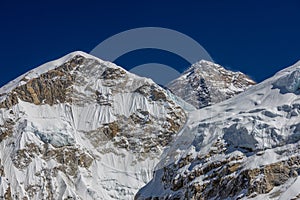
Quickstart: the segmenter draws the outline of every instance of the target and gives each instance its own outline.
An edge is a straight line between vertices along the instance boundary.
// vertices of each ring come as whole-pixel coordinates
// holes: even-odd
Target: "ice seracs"
[[[300,67],[300,62],[279,72],[269,79],[257,85],[253,86],[239,95],[228,100],[190,113],[187,123],[156,169],[155,175],[151,182],[138,192],[136,199],[230,199],[297,199],[300,195],[299,190],[294,189],[299,187],[300,157],[300,140],[299,129],[300,103],[298,82],[299,82],[298,74]]]

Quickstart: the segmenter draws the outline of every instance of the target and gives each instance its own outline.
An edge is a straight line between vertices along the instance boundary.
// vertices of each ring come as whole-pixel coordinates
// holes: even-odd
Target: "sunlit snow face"
[[[121,56],[133,51],[143,49],[155,49],[167,51],[179,56],[189,62],[189,64],[193,64],[200,60],[213,61],[208,53],[198,42],[186,35],[176,31],[169,29],[157,27],[143,27],[125,31],[112,36],[102,42],[89,53],[102,59],[113,62]],[[173,67],[157,63],[147,63],[145,64],[139,65],[130,70],[132,72],[138,75],[150,78],[160,85],[165,85],[171,81],[179,77],[180,73]]]

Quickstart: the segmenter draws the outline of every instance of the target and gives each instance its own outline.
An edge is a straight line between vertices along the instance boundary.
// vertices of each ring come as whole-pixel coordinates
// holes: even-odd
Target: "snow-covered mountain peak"
[[[202,68],[200,67],[205,68],[211,68],[220,69],[224,69],[224,67],[222,67],[222,66],[210,61],[205,60],[201,60],[193,64],[190,68]]]
[[[49,62],[38,67],[22,75],[1,88],[0,89],[0,107],[8,107],[16,103],[20,99],[33,102],[36,104],[47,103],[51,105],[58,102],[61,102],[61,97],[65,96],[67,87],[69,89],[68,93],[71,94],[73,89],[75,89],[75,83],[81,84],[80,81],[84,82],[83,78],[88,82],[97,82],[98,76],[104,78],[108,83],[110,78],[111,79],[125,78],[129,80],[135,80],[132,82],[128,82],[127,87],[131,87],[130,84],[137,84],[141,86],[146,83],[150,85],[156,84],[151,79],[143,78],[135,75],[118,66],[113,63],[105,61],[93,56],[80,51],[76,51],[54,61]],[[53,98],[53,91],[59,92],[65,94],[59,94],[60,99],[55,99],[57,96]],[[44,91],[45,87],[49,89],[48,96],[39,96]],[[37,90],[39,94],[35,94],[32,88]],[[17,94],[18,98],[12,98],[17,96],[11,94]],[[115,82],[121,82],[116,80],[115,80]]]
[[[81,51],[74,51],[56,60],[45,63],[40,66],[35,68],[24,74],[13,80],[7,84],[0,88],[0,94],[4,94],[9,92],[16,87],[24,84],[29,80],[36,78],[43,74],[56,69],[60,67],[65,63],[67,63],[80,57],[93,60],[96,61],[104,66],[108,66],[114,68],[121,68],[113,63],[99,59],[99,58]],[[134,76],[136,76],[135,75],[128,72],[126,72]],[[122,69],[126,71],[126,70],[122,68]],[[81,66],[76,66],[79,67]]]
[[[0,196],[6,196],[15,199],[119,199],[132,199],[137,190],[151,179],[153,170],[161,154],[184,124],[186,120],[186,114],[174,98],[170,97],[166,91],[151,80],[132,74],[110,62],[106,62],[82,52],[75,52],[55,61],[47,63],[23,75],[1,88],[0,107],[0,176]]]
[[[7,84],[0,88],[0,92],[1,94],[9,92],[10,90],[19,85],[23,83],[20,81],[26,77],[31,78],[37,77],[42,74],[48,72],[46,71],[52,70],[59,66],[68,61],[74,57],[78,55],[80,55],[85,57],[92,56],[80,51],[77,51],[70,53],[56,60],[48,62],[34,69],[33,69],[26,73],[13,80]]]
[[[217,103],[232,97],[233,96],[244,91],[249,87],[256,83],[244,74],[240,72],[234,72],[227,70],[223,67],[219,65],[205,60],[202,60],[192,65],[189,69],[188,69],[178,78],[169,83],[167,86],[172,92],[197,108],[200,108]]]

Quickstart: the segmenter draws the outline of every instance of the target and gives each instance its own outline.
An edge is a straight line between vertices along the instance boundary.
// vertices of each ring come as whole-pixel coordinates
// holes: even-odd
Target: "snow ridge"
[[[180,135],[160,162],[160,166],[156,168],[154,178],[136,194],[136,199],[158,198],[165,199],[171,198],[184,199],[237,199],[286,199],[299,198],[299,191],[294,188],[299,187],[300,153],[299,149],[300,145],[299,128],[300,105],[298,72],[300,68],[300,62],[279,72],[265,81],[250,88],[237,96],[212,106],[191,112],[189,118]]]

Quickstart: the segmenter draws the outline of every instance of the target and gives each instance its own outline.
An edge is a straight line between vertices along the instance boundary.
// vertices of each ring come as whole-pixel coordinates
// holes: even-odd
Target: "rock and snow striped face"
[[[186,115],[183,109],[161,88],[151,80],[134,75],[115,65],[101,60],[80,52],[76,52],[64,58],[33,70],[1,89],[0,118],[1,130],[0,143],[2,166],[3,171],[1,196],[9,193],[16,194],[21,198],[38,199],[44,199],[48,198],[57,199],[69,197],[87,199],[131,199],[139,188],[150,180],[154,168],[162,152],[166,148],[185,122]]]
[[[148,183],[137,195],[136,199],[144,199],[149,197],[205,199],[219,197],[247,198],[256,195],[261,198],[277,196],[284,188],[291,187],[281,195],[294,196],[293,189],[299,187],[298,173],[300,168],[299,127],[300,105],[299,96],[299,64],[280,72],[273,77],[224,102],[199,110],[155,84],[152,80],[134,75],[112,63],[106,62],[81,52],[75,52],[56,61],[48,63],[23,75],[0,89],[0,196],[29,199],[131,199],[141,187]],[[218,65],[203,60],[185,72],[181,78],[170,83],[171,90],[199,108],[222,101],[242,92],[255,83],[243,74],[228,71]],[[154,180],[152,176],[154,169],[156,170]],[[187,117],[184,109],[189,112]]]

